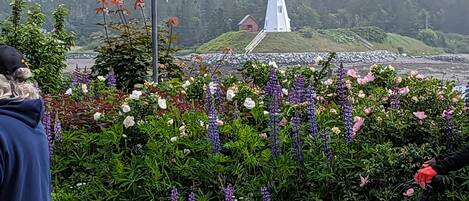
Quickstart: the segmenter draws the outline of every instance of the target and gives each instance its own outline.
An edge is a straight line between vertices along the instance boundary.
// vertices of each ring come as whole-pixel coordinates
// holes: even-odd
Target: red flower
[[[179,19],[177,17],[173,16],[174,17],[170,17],[166,23],[168,27],[177,27],[179,24]]]
[[[134,9],[143,8],[145,3],[144,0],[136,0],[135,2]]]
[[[124,4],[124,0],[111,0],[112,2],[112,4],[116,5],[120,5],[119,6]]]

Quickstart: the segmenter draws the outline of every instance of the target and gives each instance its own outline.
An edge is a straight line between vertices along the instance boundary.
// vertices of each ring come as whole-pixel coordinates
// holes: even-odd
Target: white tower
[[[264,30],[266,32],[291,32],[290,22],[290,18],[288,17],[287,8],[286,10],[285,0],[268,0],[268,4],[265,21]]]

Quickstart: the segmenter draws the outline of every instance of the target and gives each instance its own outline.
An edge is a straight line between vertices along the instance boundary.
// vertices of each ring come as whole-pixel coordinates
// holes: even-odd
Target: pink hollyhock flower
[[[366,176],[364,177],[360,175],[360,182],[361,180],[360,185],[361,189],[362,188],[368,184],[369,182],[369,176]]]
[[[409,93],[410,91],[409,87],[407,86],[403,88],[401,88],[400,87],[399,92],[401,95],[405,95]]]
[[[364,123],[364,118],[357,116],[354,118],[353,133],[353,137],[355,137],[357,132],[360,130]]]
[[[369,108],[364,109],[365,114],[369,115],[370,114],[374,111],[373,110],[371,107],[367,107]]]
[[[407,197],[412,197],[414,193],[414,189],[413,188],[410,188],[405,192],[402,194]]]
[[[347,75],[351,77],[356,78],[358,77],[357,73],[355,69],[350,69],[347,71]]]

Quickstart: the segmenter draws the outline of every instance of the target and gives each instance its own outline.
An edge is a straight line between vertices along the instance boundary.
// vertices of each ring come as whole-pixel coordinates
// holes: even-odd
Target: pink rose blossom
[[[453,103],[458,103],[459,102],[461,97],[458,95],[452,98]]]
[[[410,188],[405,192],[402,194],[407,197],[412,197],[414,193],[414,189],[413,188]]]
[[[409,72],[409,74],[411,77],[415,77],[418,73],[417,71],[413,71],[413,70]]]
[[[374,111],[373,110],[371,107],[367,107],[369,108],[364,109],[365,114],[369,115],[370,114]]]
[[[440,100],[444,100],[444,96],[442,95],[438,95],[437,99]]]
[[[427,118],[427,114],[426,116],[425,112],[422,112],[418,111],[420,112],[415,112],[413,113],[415,117],[419,120],[423,120]]]
[[[266,133],[262,133],[258,135],[260,136],[260,138],[264,140],[267,139],[267,134]]]
[[[331,79],[327,79],[329,80],[324,81],[324,83],[327,87],[328,86],[333,84],[333,80]]]
[[[415,77],[418,79],[423,79],[426,77],[422,74],[417,74]]]
[[[355,69],[349,69],[347,73],[347,75],[351,77],[356,78],[358,77],[357,73]]]
[[[361,180],[360,185],[361,189],[362,188],[368,184],[369,182],[369,176],[366,176],[364,177],[360,175],[360,182]]]
[[[364,118],[357,116],[354,118],[353,133],[353,137],[355,137],[357,132],[360,130],[364,123]]]
[[[401,95],[405,95],[409,93],[410,91],[409,87],[407,86],[403,88],[401,88],[400,87],[399,92]]]
[[[373,73],[369,72],[365,77],[366,80],[367,78],[368,82],[373,82],[375,79],[375,75],[374,77]]]

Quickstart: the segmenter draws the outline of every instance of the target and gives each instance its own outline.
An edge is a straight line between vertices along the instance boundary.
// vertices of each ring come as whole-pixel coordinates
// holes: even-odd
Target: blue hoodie
[[[42,100],[36,100],[14,101],[10,100],[0,100],[0,201],[51,201],[51,179],[49,153],[48,142],[44,127],[41,122],[42,110]]]

